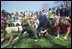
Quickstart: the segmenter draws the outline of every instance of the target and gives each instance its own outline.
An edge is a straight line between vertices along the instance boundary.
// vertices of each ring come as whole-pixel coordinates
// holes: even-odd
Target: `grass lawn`
[[[18,42],[11,46],[10,44],[7,48],[15,48],[13,47],[20,48],[71,48],[71,36],[68,36],[68,39],[66,41],[63,37],[63,35],[60,35],[60,38],[58,39],[55,38],[55,36],[41,37],[43,38],[38,39],[38,41],[34,41],[34,39],[32,38],[27,37],[21,38]]]

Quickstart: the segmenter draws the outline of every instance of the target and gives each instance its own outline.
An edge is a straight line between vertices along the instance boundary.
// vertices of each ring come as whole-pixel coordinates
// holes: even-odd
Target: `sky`
[[[41,8],[43,4],[47,3],[48,5],[48,7],[53,7],[57,4],[54,3],[54,1],[1,1],[1,11],[3,9],[7,11],[11,11],[9,12],[13,11],[11,12],[20,11],[18,12],[23,11],[29,10],[36,11],[37,11]]]

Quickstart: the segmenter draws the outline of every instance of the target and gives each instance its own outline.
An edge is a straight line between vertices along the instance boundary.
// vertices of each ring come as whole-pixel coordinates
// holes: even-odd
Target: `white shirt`
[[[45,15],[48,15],[48,11],[47,12],[46,10]]]
[[[14,23],[15,27],[17,23],[20,25],[21,25],[21,21],[20,20],[16,20]]]
[[[18,17],[19,20],[22,20],[22,17]]]
[[[39,20],[37,19],[33,25],[36,27],[33,29],[37,29],[39,25]]]
[[[34,21],[37,23],[38,26],[40,23],[38,19]]]
[[[23,30],[22,26],[18,26],[20,32],[21,31]]]
[[[33,25],[34,30],[35,29],[37,29],[38,27],[38,26],[35,22]],[[35,25],[35,28],[34,27]]]
[[[34,19],[38,16],[35,15],[31,17],[33,18]]]

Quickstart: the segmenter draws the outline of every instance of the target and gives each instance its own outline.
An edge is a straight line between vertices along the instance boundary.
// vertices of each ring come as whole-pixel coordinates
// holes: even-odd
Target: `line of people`
[[[49,8],[49,10],[44,10],[37,12],[39,11],[33,12],[35,11],[31,11],[21,12],[20,15],[17,11],[15,15],[14,13],[9,13],[5,12],[5,11],[4,9],[1,13],[1,33],[4,31],[8,24],[8,27],[13,27],[17,25],[17,26],[21,26],[22,26],[22,30],[23,29],[21,34],[25,32],[26,30],[30,35],[33,34],[37,39],[39,37],[37,36],[41,33],[49,32],[48,29],[49,28],[53,29],[54,31],[56,27],[56,29],[58,29],[59,32],[59,29],[60,28],[64,30],[66,30],[68,32],[65,36],[65,40],[66,39],[70,31],[70,29],[71,23],[70,25],[71,20],[70,17],[71,19],[71,15],[70,11],[71,13],[70,8],[68,11],[68,8],[63,5],[61,5],[60,9],[59,6],[57,10]],[[41,27],[46,28],[44,30],[40,30]],[[62,28],[60,27],[65,26],[66,27]],[[12,32],[14,30],[8,30]],[[18,27],[18,32],[20,28]],[[59,33],[58,34],[57,38],[58,36],[59,38]],[[61,23],[63,23],[62,26],[61,25]],[[65,29],[67,28],[67,30]],[[59,25],[60,23],[60,26]],[[64,24],[65,25],[63,25],[63,24]],[[67,27],[67,26],[68,26],[69,27]],[[29,28],[28,29],[28,27],[29,27]],[[68,30],[68,28],[69,28],[69,29]],[[32,33],[32,32],[33,32],[34,33]],[[57,27],[57,26],[58,26],[58,27]]]

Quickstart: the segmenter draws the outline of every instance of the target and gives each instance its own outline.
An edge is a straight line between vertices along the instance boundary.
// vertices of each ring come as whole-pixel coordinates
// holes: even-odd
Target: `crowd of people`
[[[17,11],[16,13],[9,13],[9,12],[7,12],[5,10],[2,10],[2,12],[1,12],[1,34],[5,30],[6,27],[22,26],[22,30],[21,30],[23,34],[25,31],[31,35],[32,32],[35,35],[36,38],[38,38],[39,35],[38,34],[40,34],[40,33],[45,33],[45,32],[48,32],[48,28],[51,28],[52,27],[53,30],[55,30],[55,27],[57,27],[60,22],[59,21],[62,20],[62,22],[63,22],[68,25],[65,26],[65,28],[62,29],[66,30],[66,28],[70,27],[70,22],[71,22],[71,9],[69,9],[65,5],[61,5],[61,7],[58,7],[57,9],[49,8],[49,9],[45,9],[46,10],[36,11],[35,13],[34,11],[25,11],[25,12],[18,13]],[[46,28],[44,30],[40,30],[41,27]],[[67,21],[67,23],[64,22],[66,20]],[[19,29],[18,32],[21,28],[18,28]],[[67,35],[65,36],[66,39]],[[65,20],[62,20],[62,18]],[[11,30],[12,32],[13,30]],[[66,19],[63,18],[66,18]],[[69,26],[67,27],[67,26]],[[3,36],[1,35],[1,36]],[[58,36],[59,37],[59,35]],[[69,22],[69,23],[68,23]],[[29,28],[28,28],[29,27]],[[10,29],[10,28],[9,28]],[[54,29],[53,28],[54,28]],[[15,29],[16,30],[16,29]],[[10,30],[9,30],[10,31]],[[70,30],[69,30],[70,31]]]

